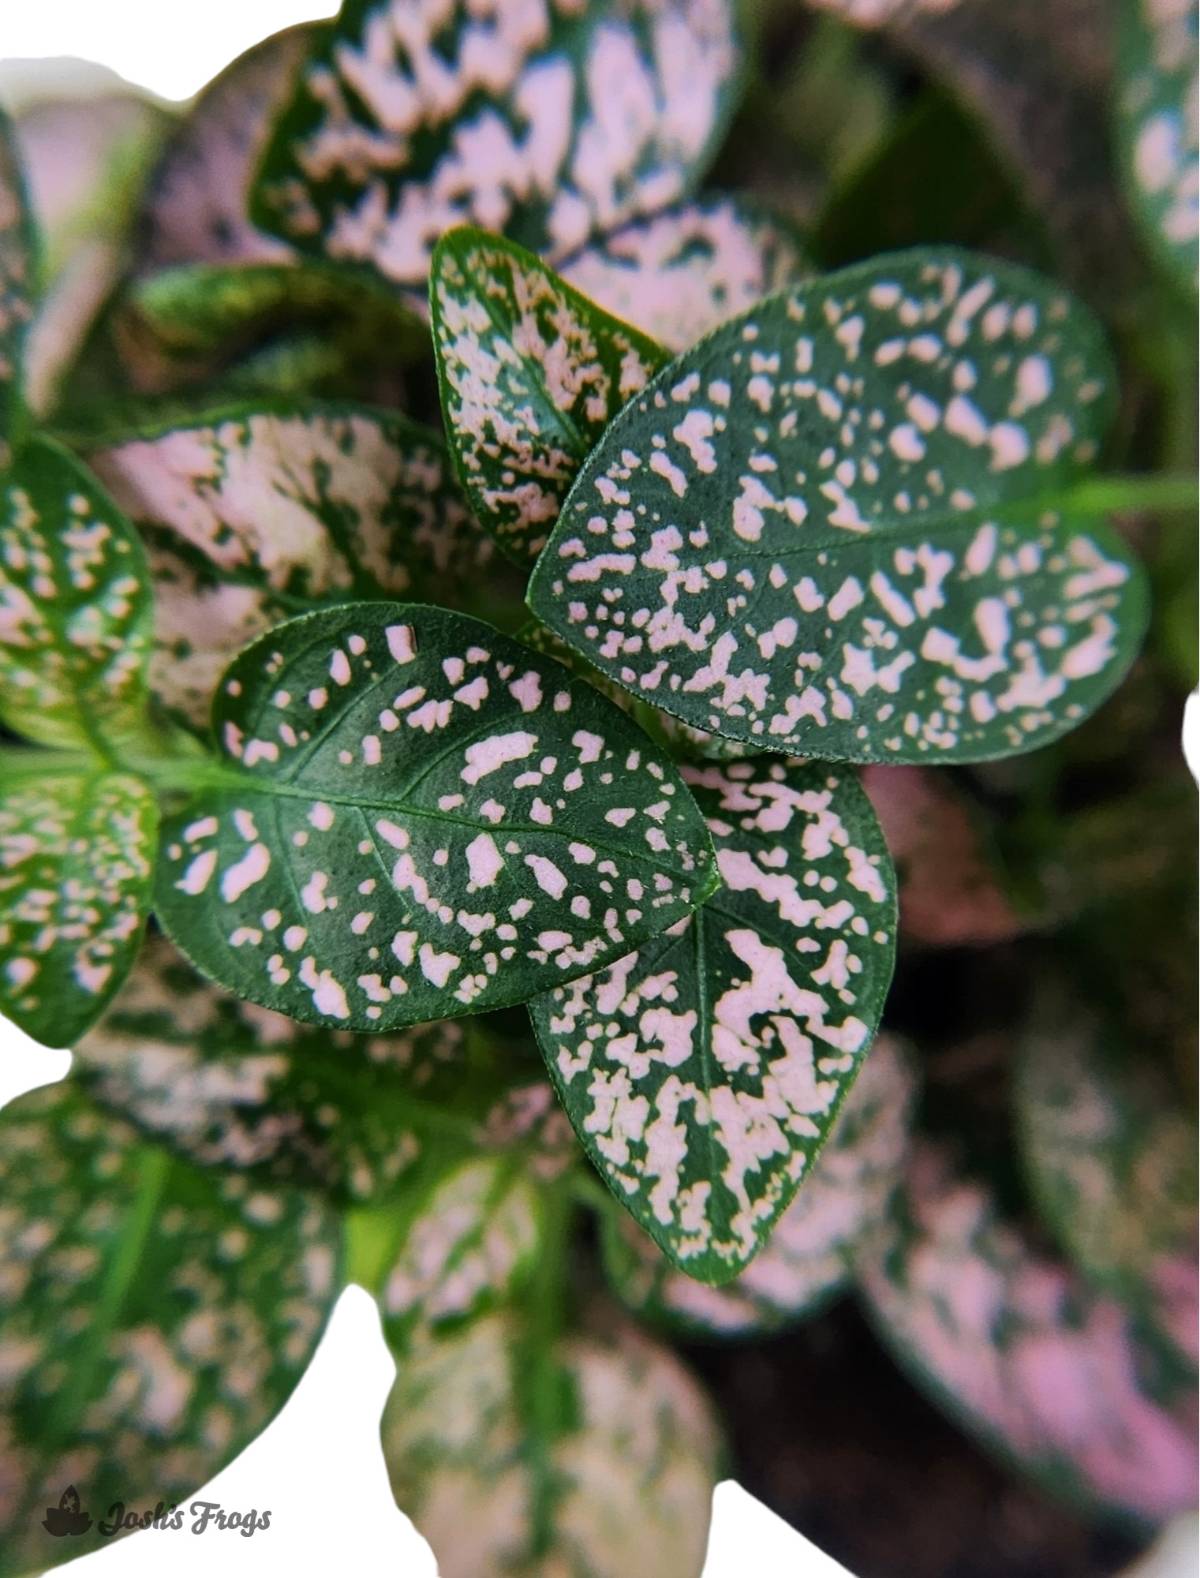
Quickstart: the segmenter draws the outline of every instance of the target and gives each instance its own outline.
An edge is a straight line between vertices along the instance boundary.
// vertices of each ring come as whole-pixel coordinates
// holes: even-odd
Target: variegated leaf
[[[0,109],[0,470],[8,464],[15,441],[22,436],[23,415],[21,377],[27,327],[33,314],[35,287],[35,243],[32,222],[16,138],[9,118]]]
[[[940,773],[920,767],[868,766],[860,778],[879,819],[897,874],[904,943],[937,947],[970,945],[985,946],[1010,940],[1025,930],[1021,917],[1006,892],[1000,868],[987,842],[981,818],[974,816],[966,798]]]
[[[59,446],[41,437],[26,444],[0,481],[0,721],[31,739],[56,745],[115,740],[137,729],[144,709],[152,614],[149,575],[141,544],[133,529],[87,471]]]
[[[61,768],[38,768],[38,752],[0,757],[0,1011],[45,1046],[68,1046],[96,1020],[123,980],[138,952],[149,908],[158,817],[153,795],[139,779],[113,771],[65,773]]]
[[[895,947],[895,897],[890,861],[869,804],[852,778],[828,767],[763,761],[681,769],[714,837],[723,890],[692,917],[659,929],[651,942],[605,970],[534,999],[529,1008],[547,1063],[581,1141],[616,1196],[680,1269],[704,1282],[726,1282],[751,1262],[802,1183],[866,1057],[891,976]]]
[[[898,1180],[908,1144],[908,1127],[915,1090],[909,1059],[893,1036],[879,1035],[800,1193],[781,1215],[763,1249],[741,1274],[721,1287],[706,1286],[676,1269],[627,1215],[605,1219],[605,1260],[608,1273],[623,1301],[641,1315],[687,1334],[738,1336],[770,1330],[812,1313],[846,1284],[850,1275],[849,1255],[862,1233],[882,1216]]]
[[[628,225],[602,237],[559,265],[563,278],[609,312],[643,329],[674,354],[686,349],[726,319],[740,313],[765,296],[811,274],[796,235],[784,221],[744,199],[720,196],[684,203]]]
[[[42,293],[25,347],[25,392],[30,409],[41,418],[53,409],[67,375],[128,260],[129,232],[145,179],[171,118],[161,106],[132,92],[120,92],[106,84],[107,90],[88,97],[39,99],[18,115],[15,128],[28,178],[30,204],[41,241]]]
[[[1145,619],[1139,570],[1111,530],[1060,518],[1053,501],[1095,455],[1114,396],[1108,356],[1094,320],[1053,286],[1021,269],[938,248],[877,260],[770,298],[674,361],[614,419],[582,468],[529,585],[531,610],[612,678],[690,725],[766,749],[856,760],[979,760],[1028,750],[1070,729],[1109,694],[1134,656]]]
[[[1196,288],[1198,226],[1200,222],[1200,89],[1197,79],[1197,54],[1200,14],[1195,0],[1122,0],[1118,66],[1118,137],[1131,204],[1155,248],[1193,292]]]
[[[532,566],[584,459],[617,411],[668,361],[666,351],[585,299],[530,253],[512,243],[467,227],[445,235],[434,252],[430,284],[431,313],[443,414],[456,469],[479,520],[516,564]]]
[[[534,0],[520,7],[493,0],[472,7],[459,0],[346,0],[335,25],[319,36],[263,158],[252,211],[259,222],[303,251],[370,266],[399,286],[423,287],[433,246],[444,231],[467,222],[505,233],[539,253],[558,258],[627,220],[656,210],[684,195],[701,172],[730,114],[738,59],[731,8],[724,0],[601,0],[583,7],[568,0]]]
[[[423,1189],[407,1189],[392,1205],[398,1247],[387,1268],[378,1294],[388,1343],[397,1354],[406,1352],[415,1334],[465,1322],[509,1298],[527,1281],[538,1254],[543,1232],[544,1199],[536,1180],[524,1167],[520,1150],[461,1157],[448,1166],[432,1169]]]
[[[1094,1283],[1150,1316],[1194,1367],[1197,1360],[1197,1279],[1195,1249],[1197,1233],[1197,1136],[1194,1115],[1172,1086],[1166,1071],[1140,1050],[1132,1057],[1095,1014],[1059,995],[1041,995],[1021,1052],[1016,1083],[1017,1125],[1025,1163],[1044,1216],[1075,1265]]]
[[[431,1145],[450,1138],[461,1151],[474,1149],[490,1121],[492,1104],[480,1073],[469,1065],[461,1024],[446,1020],[386,1036],[357,1037],[344,1030],[315,1029],[233,997],[203,980],[164,938],[150,940],[114,1006],[75,1050],[79,1076],[96,1102],[118,1113],[173,1151],[203,1166],[246,1170],[273,1183],[310,1185],[346,1202],[371,1199],[410,1174]]]
[[[305,24],[277,33],[246,51],[202,90],[167,145],[150,184],[143,223],[144,239],[140,262],[145,271],[185,262],[236,263],[287,262],[291,250],[252,225],[248,212],[249,191],[253,173],[274,116],[283,105],[296,72],[320,32],[317,24]]]
[[[301,1194],[251,1187],[246,1180],[203,1173],[139,1138],[126,1124],[95,1109],[71,1082],[38,1089],[0,1113],[0,1576],[15,1578],[109,1543],[100,1530],[116,1502],[135,1512],[181,1504],[241,1451],[283,1405],[308,1364],[336,1293],[340,1234],[333,1215]],[[81,1538],[50,1540],[44,1521],[67,1486],[74,1486],[92,1525]]]
[[[861,1285],[880,1333],[911,1374],[970,1429],[1032,1474],[1073,1497],[1105,1503],[1149,1521],[1163,1520],[1194,1505],[1197,1470],[1194,1417],[1189,1424],[1190,1388],[1178,1390],[1177,1379],[1157,1368],[1153,1351],[1141,1345],[1127,1313],[1110,1298],[1094,1294],[1063,1266],[1039,1257],[1001,1216],[986,1189],[953,1175],[942,1152],[925,1147],[915,1155],[897,1212],[859,1263]]]
[[[657,1578],[697,1578],[705,1557],[712,1491],[720,1459],[719,1439],[709,1403],[673,1355],[623,1326],[604,1339],[567,1337],[550,1349],[530,1346],[519,1318],[497,1314],[475,1321],[453,1339],[427,1335],[405,1354],[382,1419],[383,1447],[395,1500],[433,1547],[442,1578],[470,1578],[502,1573],[512,1578],[619,1578],[652,1573]]]
[[[217,679],[235,652],[296,609],[362,597],[403,595],[463,600],[488,568],[494,548],[468,515],[438,437],[397,414],[341,404],[278,400],[241,406],[132,436],[89,453],[90,464],[144,533],[155,580],[155,650],[150,685],[172,714],[203,728]]]
[[[678,920],[709,894],[717,879],[703,820],[671,763],[617,708],[559,666],[467,616],[412,604],[362,603],[300,617],[268,633],[239,657],[220,684],[213,719],[226,766],[164,828],[156,910],[173,937],[205,972],[243,997],[304,1020],[359,1029],[382,1028],[511,1004],[612,960]]]

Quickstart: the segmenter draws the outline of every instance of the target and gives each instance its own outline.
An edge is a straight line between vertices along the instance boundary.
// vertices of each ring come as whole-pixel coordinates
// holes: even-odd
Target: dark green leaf
[[[8,117],[0,109],[0,470],[9,463],[14,439],[20,438],[23,419],[21,376],[27,328],[33,314],[35,288],[35,240],[16,137]]]
[[[152,793],[137,778],[116,772],[68,773],[61,769],[37,771],[38,755],[27,761],[13,755],[0,759],[0,1006],[1,1011],[34,1038],[48,1046],[68,1046],[96,1020],[130,968],[140,946],[150,900],[158,816]]]
[[[806,1176],[867,1054],[891,976],[895,947],[895,895],[890,860],[869,804],[852,777],[821,766],[761,761],[681,769],[714,837],[723,889],[701,909],[603,972],[556,989],[530,1003],[531,1017],[553,1078],[582,1143],[617,1197],[681,1270],[705,1282],[727,1282],[754,1258]]]
[[[87,471],[56,444],[39,438],[26,444],[0,482],[0,720],[16,731],[42,743],[65,744],[118,739],[137,730],[144,711],[152,616],[149,576],[141,544],[133,529]]]
[[[1095,455],[1114,400],[1109,360],[1095,322],[1058,289],[1023,269],[933,248],[878,260],[769,299],[674,361],[615,418],[583,466],[529,585],[532,611],[616,681],[692,726],[767,749],[855,760],[977,760],[1028,750],[1070,729],[1110,693],[1134,656],[1145,618],[1142,578],[1122,543],[1107,527],[1075,524],[1062,508],[1068,486]]]
[[[423,288],[435,241],[455,224],[472,223],[505,233],[541,254],[560,258],[617,225],[677,200],[693,184],[713,150],[731,108],[739,57],[727,0],[601,0],[583,7],[558,0],[481,11],[456,0],[437,9],[415,9],[405,0],[346,0],[333,27],[319,35],[263,158],[252,211],[259,222],[303,251],[368,265],[398,285]]]
[[[360,1029],[383,1028],[512,1004],[611,960],[678,920],[709,894],[717,878],[703,820],[671,763],[616,707],[558,665],[467,616],[412,604],[368,603],[307,615],[269,632],[239,657],[220,684],[213,719],[227,766],[164,826],[157,909],[172,936],[207,974],[254,1001],[304,1020]]]
[[[382,1422],[383,1445],[395,1501],[432,1545],[442,1578],[470,1578],[503,1573],[509,1578],[629,1578],[633,1574],[654,1574],[654,1578],[695,1578],[703,1565],[711,1503],[721,1453],[716,1426],[704,1394],[671,1354],[622,1326],[604,1340],[573,1336],[538,1356],[539,1402],[532,1401],[518,1318],[497,1314],[475,1321],[453,1339],[429,1335],[413,1345],[401,1362]]]
[[[486,574],[494,548],[468,515],[438,436],[394,413],[342,404],[278,400],[234,407],[150,430],[91,452],[89,462],[145,535],[156,584],[154,690],[171,712],[194,725],[205,725],[217,679],[233,655],[250,640],[298,609],[359,597],[404,595],[458,600]]]
[[[263,1429],[289,1396],[312,1355],[338,1287],[339,1233],[333,1216],[303,1195],[252,1187],[245,1178],[208,1176],[139,1138],[126,1124],[97,1110],[69,1083],[37,1089],[0,1114],[0,1426],[5,1496],[0,1505],[0,1575],[16,1578],[109,1543],[100,1532],[116,1501],[135,1513],[183,1503]],[[92,1524],[83,1538],[50,1539],[43,1521],[72,1484]]]
[[[431,314],[443,412],[456,469],[479,519],[516,564],[533,565],[582,462],[617,412],[668,360],[667,352],[581,296],[524,248],[477,230],[463,227],[444,236],[434,252],[430,284]]]
[[[748,308],[764,296],[806,277],[811,272],[793,228],[768,210],[744,199],[722,196],[688,202],[623,227],[604,236],[559,265],[563,277],[599,305],[629,323],[637,325],[674,353],[688,348],[724,320]]]
[[[1065,1267],[1037,1256],[1014,1226],[1000,1217],[986,1189],[954,1175],[942,1153],[926,1146],[916,1154],[895,1216],[860,1260],[861,1285],[879,1330],[909,1372],[971,1430],[1034,1476],[1077,1499],[1108,1504],[1155,1523],[1194,1506],[1197,1471],[1192,1387],[1158,1366],[1120,1305],[1091,1291]]]
[[[738,1277],[720,1287],[707,1286],[678,1271],[625,1213],[605,1219],[605,1262],[621,1300],[645,1317],[687,1334],[733,1336],[769,1331],[811,1313],[845,1285],[850,1275],[849,1255],[865,1229],[878,1222],[897,1183],[906,1149],[915,1082],[908,1058],[894,1038],[883,1033],[875,1042],[800,1193],[780,1217],[762,1251]]]
[[[1198,151],[1198,92],[1197,81],[1198,9],[1193,0],[1158,3],[1153,0],[1122,0],[1118,69],[1118,139],[1130,202],[1151,243],[1189,290],[1196,290],[1198,215],[1200,199],[1200,155]]]

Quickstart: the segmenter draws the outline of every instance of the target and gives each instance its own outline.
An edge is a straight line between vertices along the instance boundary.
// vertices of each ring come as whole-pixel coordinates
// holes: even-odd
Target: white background
[[[224,1578],[259,1578],[266,1572],[326,1573],[340,1568],[362,1578],[432,1578],[437,1570],[428,1546],[392,1503],[378,1441],[378,1421],[393,1374],[372,1302],[362,1289],[346,1290],[308,1373],[277,1420],[200,1494],[231,1509],[272,1508],[272,1529],[249,1540],[211,1531],[200,1539],[171,1534],[144,1534],[69,1564],[83,1578],[130,1578],[170,1571],[173,1578],[210,1578],[216,1557]],[[105,64],[134,83],[169,99],[187,98],[247,46],[285,25],[331,14],[335,5],[316,0],[22,0],[0,0],[0,62],[20,57],[75,56]],[[716,1490],[706,1578],[847,1578],[847,1573],[730,1480]],[[11,1027],[0,1023],[0,1103],[66,1074],[70,1056],[36,1047]],[[1175,1530],[1137,1578],[1185,1578],[1197,1570],[1194,1519]]]

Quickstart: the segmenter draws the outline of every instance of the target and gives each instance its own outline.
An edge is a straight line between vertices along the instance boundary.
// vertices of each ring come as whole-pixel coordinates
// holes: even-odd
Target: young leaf
[[[140,1139],[125,1123],[99,1112],[69,1082],[35,1090],[0,1114],[0,1325],[3,1331],[0,1406],[5,1495],[0,1504],[0,1576],[14,1578],[108,1543],[102,1529],[117,1501],[132,1512],[182,1504],[254,1437],[285,1402],[309,1362],[337,1291],[339,1232],[333,1215],[302,1195],[250,1187],[245,1180],[202,1173]],[[48,1540],[42,1521],[68,1485],[74,1485],[93,1524],[83,1538]]]
[[[660,1578],[696,1578],[703,1564],[720,1445],[710,1408],[701,1390],[671,1354],[624,1327],[605,1340],[575,1336],[537,1354],[541,1406],[533,1408],[519,1319],[497,1314],[476,1321],[452,1339],[429,1334],[412,1346],[400,1366],[382,1421],[383,1447],[395,1501],[432,1545],[442,1578],[478,1578],[483,1573],[529,1578],[553,1572],[588,1578],[622,1578],[644,1573]]]
[[[157,590],[151,686],[170,712],[197,727],[206,725],[216,680],[235,652],[298,608],[365,596],[461,598],[485,573],[495,549],[468,514],[437,436],[397,414],[348,405],[281,400],[246,404],[140,433],[91,452],[88,461],[146,537]]]
[[[292,251],[254,226],[248,216],[249,186],[272,118],[284,102],[296,71],[321,29],[315,24],[304,24],[273,35],[244,53],[203,89],[167,145],[151,181],[143,220],[144,240],[140,263],[146,271],[184,262],[232,263],[287,262]]]
[[[114,772],[66,773],[60,769],[38,771],[35,752],[31,764],[11,754],[0,762],[0,1011],[45,1046],[68,1046],[97,1019],[127,973],[139,949],[150,902],[158,811],[151,792],[135,777]]]
[[[879,1035],[801,1191],[783,1213],[762,1250],[741,1274],[721,1287],[708,1286],[676,1270],[627,1214],[604,1219],[605,1267],[622,1300],[640,1314],[686,1335],[739,1336],[772,1330],[811,1313],[844,1286],[850,1275],[849,1255],[864,1230],[879,1220],[897,1183],[907,1146],[915,1080],[907,1056],[893,1036]]]
[[[41,438],[27,442],[0,481],[0,721],[28,738],[53,745],[117,740],[138,728],[144,708],[152,613],[148,570],[138,536],[92,477],[58,445]]]
[[[1193,0],[1164,5],[1147,0],[1122,0],[1118,60],[1118,138],[1127,188],[1135,213],[1156,250],[1190,292],[1196,292],[1198,218],[1200,199],[1200,149],[1198,145],[1197,69],[1198,9]]]
[[[727,1282],[751,1261],[801,1185],[861,1067],[880,1015],[895,959],[895,893],[888,854],[868,802],[852,778],[825,767],[762,761],[681,769],[714,837],[724,890],[689,919],[657,929],[652,942],[602,972],[549,992],[530,1003],[531,1018],[554,1080],[582,1144],[620,1201],[682,1271],[705,1282]]]
[[[520,1151],[503,1154],[459,1158],[453,1165],[436,1170],[418,1196],[410,1189],[394,1202],[401,1229],[398,1250],[387,1269],[379,1295],[388,1344],[398,1355],[406,1352],[415,1333],[463,1323],[510,1296],[528,1276],[538,1252],[543,1229],[543,1200],[534,1178],[523,1168]]]
[[[744,199],[722,196],[688,202],[630,224],[602,237],[559,265],[563,278],[616,317],[638,325],[674,354],[689,347],[723,321],[768,295],[811,274],[796,235],[783,220]]]
[[[357,1037],[346,1031],[315,1029],[232,997],[206,981],[163,939],[150,940],[119,997],[102,1021],[75,1049],[79,1076],[93,1099],[137,1125],[154,1140],[201,1166],[245,1169],[272,1183],[310,1186],[348,1203],[370,1199],[409,1175],[431,1145],[451,1138],[463,1151],[475,1148],[490,1118],[488,1091],[467,1060],[461,1024],[445,1020],[388,1036]]]
[[[1194,1505],[1197,1468],[1191,1389],[1155,1369],[1153,1353],[1141,1346],[1126,1312],[1108,1297],[1095,1295],[1062,1266],[1038,1257],[1002,1217],[985,1189],[952,1175],[944,1154],[927,1147],[915,1155],[895,1217],[859,1261],[861,1285],[880,1333],[912,1376],[967,1427],[1031,1474],[1077,1499],[1105,1503],[1149,1521],[1163,1520]]]
[[[14,441],[21,436],[22,414],[21,374],[27,328],[33,313],[35,281],[35,240],[17,143],[9,118],[0,109],[0,471],[10,462]]]
[[[431,317],[443,412],[458,475],[482,524],[516,563],[528,567],[536,560],[582,462],[618,410],[667,362],[667,353],[643,335],[598,309],[525,249],[474,229],[460,228],[443,237],[434,252],[430,280]]]
[[[1004,888],[1001,875],[967,799],[937,771],[915,767],[867,766],[860,778],[875,810],[897,873],[904,943],[936,947],[985,946],[1013,939],[1025,929]]]
[[[1058,518],[1053,498],[1095,454],[1113,398],[1109,361],[1095,323],[1057,289],[1022,269],[936,248],[873,261],[767,300],[669,365],[611,424],[583,466],[529,584],[531,610],[617,682],[693,726],[771,750],[862,761],[979,760],[1029,750],[1071,728],[1109,694],[1134,656],[1144,620],[1144,593],[1137,567],[1111,530]]]
[[[1018,1133],[1026,1166],[1043,1214],[1071,1259],[1093,1283],[1148,1314],[1175,1341],[1193,1367],[1197,1360],[1196,1326],[1197,1138],[1194,1117],[1179,1099],[1163,1069],[1140,1053],[1136,1059],[1107,1039],[1097,1017],[1062,997],[1041,995],[1022,1048],[1015,1087]]]
[[[599,0],[582,8],[559,0],[537,0],[525,9],[495,4],[484,10],[461,3],[415,7],[406,0],[346,0],[335,24],[319,35],[263,158],[252,209],[255,220],[303,251],[366,264],[398,285],[422,288],[436,239],[456,224],[473,223],[507,234],[537,252],[559,258],[600,233],[682,197],[704,167],[731,111],[738,60],[731,7],[723,0]]]
[[[717,877],[703,820],[670,762],[617,708],[559,666],[467,616],[418,605],[364,603],[303,616],[266,634],[235,661],[219,687],[213,721],[227,766],[164,826],[156,910],[170,934],[206,974],[248,999],[303,1020],[355,1029],[383,1028],[512,1004],[614,959],[681,918],[711,891]]]

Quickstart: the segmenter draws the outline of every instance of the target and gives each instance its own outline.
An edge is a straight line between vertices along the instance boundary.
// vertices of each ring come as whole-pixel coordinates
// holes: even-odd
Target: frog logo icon
[[[50,1535],[57,1537],[82,1535],[92,1527],[92,1518],[81,1508],[80,1499],[76,1489],[72,1484],[62,1493],[58,1506],[47,1509],[43,1526]]]

